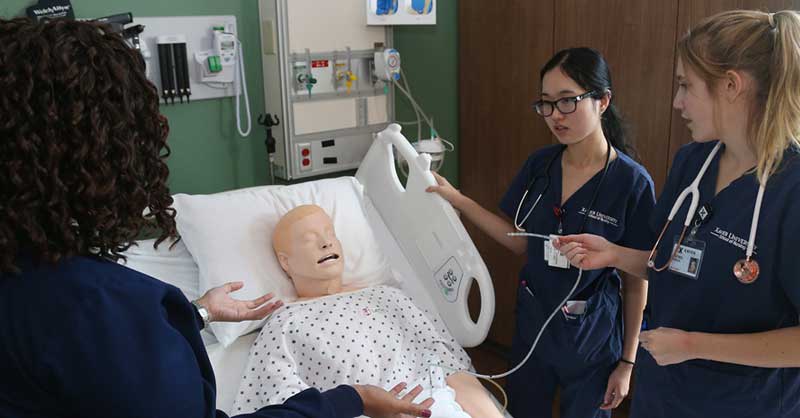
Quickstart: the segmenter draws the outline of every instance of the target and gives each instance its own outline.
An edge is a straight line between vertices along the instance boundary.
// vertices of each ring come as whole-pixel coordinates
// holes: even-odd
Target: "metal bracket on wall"
[[[289,67],[292,75],[289,81],[292,102],[300,102],[335,99],[340,98],[354,98],[387,95],[387,91],[382,84],[378,85],[374,80],[374,50],[352,50],[347,54],[350,69],[356,77],[352,87],[349,92],[345,85],[337,80],[335,67],[337,63],[342,61],[342,51],[328,51],[308,53],[291,53]],[[310,95],[304,86],[296,81],[309,71],[317,81]]]

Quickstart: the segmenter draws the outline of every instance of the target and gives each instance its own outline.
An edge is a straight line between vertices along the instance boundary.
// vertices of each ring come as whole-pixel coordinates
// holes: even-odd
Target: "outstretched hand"
[[[221,286],[213,288],[206,292],[197,302],[208,310],[210,315],[210,321],[219,322],[238,322],[248,320],[259,320],[264,318],[279,308],[284,304],[280,301],[276,301],[271,303],[267,303],[275,296],[271,293],[267,294],[255,299],[249,300],[237,300],[232,298],[229,294],[240,289],[245,285],[241,282],[229,282]]]

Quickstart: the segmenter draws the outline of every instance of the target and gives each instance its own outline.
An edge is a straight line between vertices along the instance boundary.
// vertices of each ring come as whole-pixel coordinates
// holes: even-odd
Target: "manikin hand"
[[[229,294],[240,289],[245,285],[241,282],[230,282],[221,286],[211,289],[198,299],[197,303],[206,308],[210,315],[210,321],[217,322],[238,322],[248,320],[259,320],[264,318],[279,308],[284,304],[280,301],[276,301],[271,303],[266,303],[274,297],[271,293],[249,301],[235,300]]]

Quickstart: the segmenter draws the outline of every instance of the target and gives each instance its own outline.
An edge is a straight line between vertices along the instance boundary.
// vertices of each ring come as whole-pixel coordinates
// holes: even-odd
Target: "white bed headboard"
[[[494,290],[488,270],[455,211],[449,203],[435,193],[426,193],[426,187],[437,184],[430,169],[430,155],[417,153],[402,134],[400,125],[392,124],[379,134],[356,172],[356,177],[363,187],[365,195],[392,235],[406,258],[416,280],[408,277],[404,288],[414,299],[436,309],[451,333],[462,346],[471,347],[480,344],[487,336],[494,314],[495,301]],[[477,323],[471,320],[467,303],[472,282],[477,282],[480,290],[481,307]],[[409,176],[405,189],[400,181],[395,169],[394,148],[409,162]]]

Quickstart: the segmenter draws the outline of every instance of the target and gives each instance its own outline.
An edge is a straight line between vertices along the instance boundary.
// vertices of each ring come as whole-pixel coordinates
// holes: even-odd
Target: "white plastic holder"
[[[197,70],[197,75],[200,82],[205,83],[234,83],[236,69],[235,62],[230,64],[224,64],[221,66],[222,70],[216,73],[212,73],[208,68],[208,58],[217,54],[212,50],[198,51],[194,55],[194,59]]]

